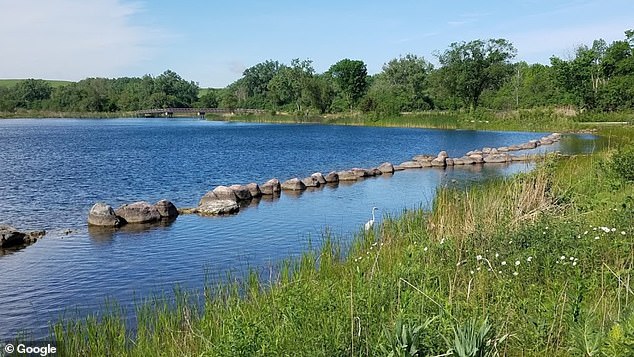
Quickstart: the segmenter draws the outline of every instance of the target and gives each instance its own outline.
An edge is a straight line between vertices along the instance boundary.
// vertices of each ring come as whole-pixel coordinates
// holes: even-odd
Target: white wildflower
[[[611,232],[615,232],[616,230],[616,228],[611,228]]]
[[[477,262],[478,261],[482,260],[482,255],[477,255],[476,258]]]
[[[474,273],[473,269],[472,271],[471,269],[470,274],[473,275]]]
[[[518,260],[516,261],[515,262],[515,266],[519,266],[520,265],[520,261]]]
[[[519,273],[516,271],[512,274],[515,276],[518,276]]]
[[[601,238],[599,236],[595,236],[594,238],[595,240],[599,240]]]
[[[621,235],[626,235],[626,232],[625,231],[621,231]]]
[[[530,257],[527,257],[527,262],[531,262],[532,260],[532,256],[528,256]]]
[[[497,252],[495,255],[495,258],[498,258],[499,256],[499,255]]]
[[[574,266],[578,265],[577,264],[577,261],[575,261],[571,264]]]
[[[502,261],[501,264],[501,265],[505,266],[507,264],[506,261]]]
[[[428,251],[428,247],[424,247],[423,251],[424,250],[426,253]]]
[[[560,258],[560,260],[565,260],[566,258],[563,254]]]
[[[571,256],[570,258],[569,256],[569,260],[571,261],[575,260],[575,258]]]
[[[586,231],[585,230],[584,235],[587,235],[588,233],[588,231]]]
[[[606,227],[602,227],[604,226],[598,228],[600,229],[606,233],[609,233],[610,232],[610,228]]]

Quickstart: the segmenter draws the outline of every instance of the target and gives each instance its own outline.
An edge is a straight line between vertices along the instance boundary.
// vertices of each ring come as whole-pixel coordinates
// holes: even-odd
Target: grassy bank
[[[572,115],[553,109],[533,109],[503,112],[484,110],[479,110],[473,113],[463,112],[428,112],[408,113],[396,116],[379,116],[371,114],[345,114],[314,116],[297,116],[280,114],[223,116],[209,117],[213,120],[228,120],[252,122],[283,123],[308,123],[375,126],[384,127],[409,127],[451,129],[493,130],[538,131],[572,131],[583,130],[599,126],[605,122],[634,123],[634,114],[622,112],[616,113],[588,113]]]
[[[498,180],[464,190],[444,188],[436,195],[431,212],[410,211],[397,218],[387,217],[374,233],[357,235],[349,251],[329,241],[320,250],[305,253],[300,259],[284,263],[271,282],[261,281],[255,272],[243,281],[205,289],[201,305],[193,304],[182,294],[175,303],[151,302],[138,308],[138,323],[128,327],[121,313],[56,325],[53,333],[62,355],[118,356],[123,355],[288,356],[443,355],[476,356],[475,349],[494,355],[558,356],[581,355],[631,356],[634,352],[634,293],[631,281],[634,235],[634,131],[631,127],[607,129],[601,134],[611,136],[612,150],[592,155],[544,162],[536,171],[509,179]]]

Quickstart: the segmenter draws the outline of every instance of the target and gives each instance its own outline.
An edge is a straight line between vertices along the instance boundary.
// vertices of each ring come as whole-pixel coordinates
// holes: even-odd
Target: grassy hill
[[[9,87],[13,86],[21,81],[23,81],[26,79],[0,79],[0,87]],[[57,87],[73,83],[72,81],[56,80],[44,80],[54,87]]]

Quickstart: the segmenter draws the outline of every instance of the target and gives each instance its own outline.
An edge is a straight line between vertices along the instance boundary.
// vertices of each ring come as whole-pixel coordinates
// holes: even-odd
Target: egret
[[[378,209],[377,207],[373,207],[372,210],[372,219],[371,219],[367,222],[366,222],[364,226],[366,232],[372,229],[375,221],[375,210],[379,210]]]

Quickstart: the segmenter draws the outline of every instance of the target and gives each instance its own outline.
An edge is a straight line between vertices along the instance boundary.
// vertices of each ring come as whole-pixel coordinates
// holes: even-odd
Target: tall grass
[[[430,212],[411,210],[397,217],[386,217],[374,232],[359,232],[346,250],[332,240],[326,240],[322,247],[281,263],[272,279],[263,279],[256,271],[241,279],[204,289],[201,304],[179,296],[174,303],[156,299],[140,306],[133,324],[127,323],[119,312],[54,326],[52,337],[58,341],[61,355],[130,356],[167,355],[243,356],[264,355],[269,356],[468,355],[551,356],[588,355],[628,356],[633,354],[634,326],[632,272],[634,260],[634,183],[621,179],[610,170],[610,152],[584,157],[550,159],[531,173],[461,190],[441,188]]]

